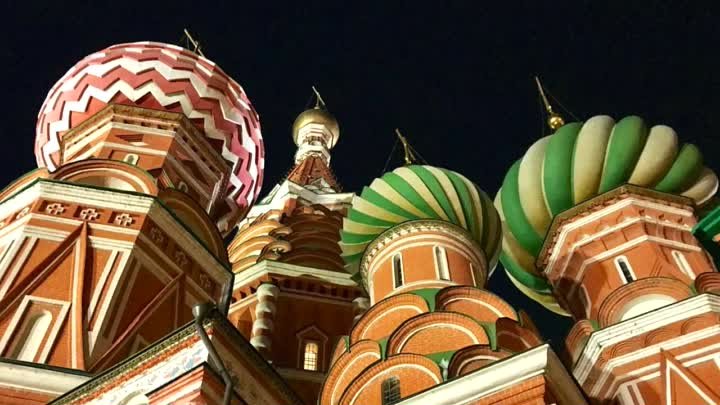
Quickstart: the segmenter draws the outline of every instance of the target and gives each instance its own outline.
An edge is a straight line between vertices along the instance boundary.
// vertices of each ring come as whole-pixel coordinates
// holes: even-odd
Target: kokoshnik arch
[[[369,182],[357,195],[343,190],[331,167],[332,150],[340,139],[340,126],[318,94],[317,105],[299,114],[290,134],[298,148],[288,175],[259,200],[265,157],[258,116],[241,86],[205,57],[173,45],[144,42],[112,46],[80,60],[50,91],[38,115],[35,152],[39,167],[0,191],[0,404],[317,404],[321,405],[460,404],[720,404],[720,277],[715,266],[720,250],[720,208],[716,208],[717,176],[704,165],[700,151],[665,125],[648,126],[641,118],[596,116],[580,123],[566,123],[548,107],[552,135],[538,140],[512,165],[494,199],[463,173],[410,161]],[[558,356],[542,339],[546,325],[536,326],[527,314],[485,288],[499,262],[520,291],[552,311],[575,319],[563,352]],[[222,239],[238,228],[228,245]]]

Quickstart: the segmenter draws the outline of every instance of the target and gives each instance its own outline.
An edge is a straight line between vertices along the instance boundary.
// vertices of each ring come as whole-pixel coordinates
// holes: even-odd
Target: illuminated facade
[[[535,142],[509,170],[494,201],[462,173],[415,163],[405,139],[406,165],[384,173],[357,194],[343,191],[331,167],[332,150],[340,140],[340,126],[317,93],[317,105],[298,114],[291,135],[297,147],[288,175],[259,200],[265,161],[259,118],[241,87],[209,59],[177,46],[144,42],[112,46],[80,61],[51,89],[38,117],[35,151],[39,167],[0,191],[0,404],[57,404],[138,405],[183,404],[453,405],[468,404],[720,404],[720,340],[719,209],[713,199],[719,181],[693,145],[680,145],[673,129],[659,124],[648,129],[640,118],[593,117],[584,123],[566,123],[548,107],[553,134]],[[546,327],[485,288],[499,261],[518,289],[553,311],[576,321],[566,340],[566,353],[556,354],[542,338]]]

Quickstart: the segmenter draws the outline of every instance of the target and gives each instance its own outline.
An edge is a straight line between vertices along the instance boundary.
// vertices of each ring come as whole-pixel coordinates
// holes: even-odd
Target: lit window
[[[315,342],[306,342],[304,349],[304,356],[303,369],[305,370],[316,371],[318,368],[318,344]]]
[[[394,254],[392,261],[394,278],[394,287],[397,288],[404,284],[403,274],[402,259],[401,253]]]
[[[126,154],[123,160],[125,162],[132,165],[136,165],[137,164],[139,160],[139,156],[135,154]]]
[[[52,315],[49,311],[45,310],[42,312],[32,315],[25,324],[19,337],[18,343],[13,353],[12,357],[18,360],[25,361],[33,361],[38,352],[52,321]]]
[[[381,390],[382,392],[382,405],[392,405],[397,403],[401,401],[400,383],[398,377],[390,377],[382,382]]]
[[[450,280],[446,250],[443,248],[435,245],[434,250],[434,255],[436,263],[436,267],[441,280]]]
[[[615,259],[615,263],[621,277],[621,281],[622,279],[625,284],[635,281],[635,277],[630,266],[628,261],[626,257],[621,256]]]
[[[691,267],[684,254],[678,251],[673,250],[672,255],[676,263],[681,271],[691,278],[695,278],[694,274]]]

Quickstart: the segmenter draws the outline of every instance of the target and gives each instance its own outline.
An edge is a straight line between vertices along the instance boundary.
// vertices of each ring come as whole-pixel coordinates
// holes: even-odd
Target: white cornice
[[[77,374],[69,372],[65,373],[54,369],[44,368],[34,365],[27,365],[0,361],[0,387],[23,391],[27,391],[44,394],[56,397],[69,391],[90,379],[92,377]]]
[[[518,385],[525,381],[537,376],[545,375],[547,384],[554,388],[552,392],[557,394],[557,405],[580,405],[587,404],[580,391],[549,345],[545,344],[499,361],[475,371],[420,393],[398,403],[398,405],[462,405],[475,403],[481,399]]]
[[[314,277],[333,284],[347,286],[357,286],[357,283],[351,279],[352,276],[348,273],[327,270],[290,264],[267,260],[264,260],[236,274],[234,281],[234,288],[238,288],[245,285],[249,282],[270,273],[282,275],[290,277]]]
[[[238,225],[251,221],[268,211],[274,209],[280,209],[284,208],[286,202],[291,199],[298,199],[306,201],[312,204],[318,204],[328,206],[346,204],[350,204],[355,193],[329,193],[325,194],[316,192],[288,180],[284,180],[283,182],[275,186],[269,194],[273,197],[268,201],[262,199],[260,203],[253,206],[244,221]]]
[[[79,185],[39,179],[32,184],[26,189],[21,190],[4,201],[0,205],[0,218],[4,218],[13,213],[27,206],[39,198],[69,202],[81,205],[100,206],[104,208],[132,213],[145,213],[154,202],[154,198],[148,195],[143,195],[97,188],[90,186]]]
[[[667,325],[709,312],[720,313],[720,296],[712,294],[703,294],[679,302],[605,328],[592,333],[573,369],[573,374],[581,385],[586,381],[599,357],[604,350],[618,343]]]

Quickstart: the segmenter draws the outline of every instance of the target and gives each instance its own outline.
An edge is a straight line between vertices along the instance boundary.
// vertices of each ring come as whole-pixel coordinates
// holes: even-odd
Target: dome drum
[[[369,245],[361,261],[361,272],[373,305],[388,296],[418,289],[437,288],[459,285],[484,286],[487,279],[487,260],[481,250],[466,231],[461,228],[443,221],[419,220],[406,222],[390,229],[379,236]]]
[[[543,247],[554,243],[555,231],[549,227],[556,216],[566,216],[568,211],[581,216],[591,207],[587,201],[626,184],[671,195],[669,203],[664,196],[664,205],[680,204],[686,204],[689,200],[701,205],[710,199],[718,189],[718,179],[714,172],[705,166],[698,148],[691,144],[681,145],[674,130],[666,125],[658,125],[648,128],[641,118],[632,115],[616,122],[609,116],[595,116],[583,123],[569,123],[559,128],[554,134],[536,141],[509,170],[495,199],[495,205],[503,221],[503,244],[501,260],[509,278],[526,295],[558,314],[568,315],[552,294],[553,288],[541,271]]]

